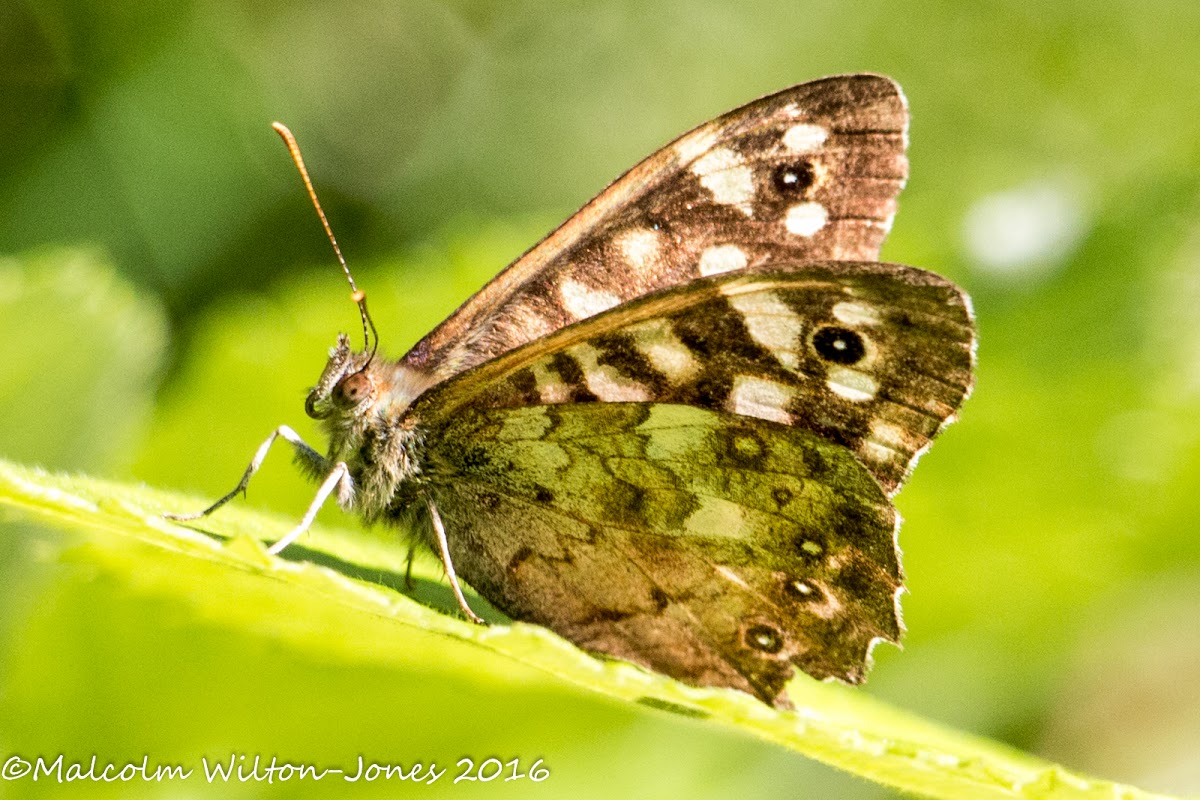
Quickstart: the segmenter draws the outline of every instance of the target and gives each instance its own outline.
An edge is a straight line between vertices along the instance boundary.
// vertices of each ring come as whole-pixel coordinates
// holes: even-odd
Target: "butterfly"
[[[460,589],[459,576],[511,618],[544,625],[588,651],[633,662],[694,685],[735,688],[782,709],[790,706],[784,687],[798,669],[816,678],[861,683],[877,641],[899,642],[903,629],[898,600],[903,585],[893,496],[934,437],[955,415],[972,388],[975,333],[970,301],[954,283],[916,268],[876,262],[907,175],[907,107],[899,86],[883,76],[858,73],[801,84],[745,105],[686,133],[634,167],[496,277],[397,361],[376,356],[378,339],[356,352],[342,333],[305,405],[330,437],[323,455],[282,425],[261,447],[236,489],[197,516],[210,513],[244,489],[274,440],[283,437],[321,488],[300,525],[271,548],[276,553],[303,532],[329,496],[370,522],[392,523],[439,556],[464,615],[479,622]],[[375,329],[356,286],[368,344]]]

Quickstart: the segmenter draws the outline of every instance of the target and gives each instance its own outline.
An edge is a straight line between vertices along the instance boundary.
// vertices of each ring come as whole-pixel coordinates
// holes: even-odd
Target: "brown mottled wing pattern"
[[[413,414],[425,421],[449,418],[466,408],[509,408],[539,404],[639,402],[678,403],[761,419],[806,430],[855,454],[890,495],[899,488],[917,457],[957,411],[972,386],[974,327],[967,299],[953,283],[931,273],[902,265],[848,262],[779,264],[705,278],[626,304],[527,345],[427,392],[417,403]]]
[[[972,384],[974,327],[967,299],[952,283],[919,269],[875,262],[907,173],[905,103],[898,86],[882,76],[850,75],[800,85],[744,106],[688,133],[635,167],[476,294],[392,368],[408,408],[394,424],[414,434],[419,468],[386,509],[389,517],[429,514],[419,494],[440,511],[451,560],[463,578],[514,618],[546,625],[584,648],[635,662],[696,685],[733,687],[786,707],[784,685],[798,667],[814,677],[862,681],[875,640],[898,641],[902,630],[896,598],[903,584],[890,499],[921,452],[956,413]],[[431,520],[420,526],[433,543]]]
[[[545,625],[588,650],[630,660],[692,684],[740,688],[782,708],[789,705],[782,688],[797,667],[811,675],[857,683],[864,679],[875,640],[898,641],[902,630],[896,600],[902,576],[894,539],[896,515],[881,488],[848,451],[806,432],[771,422],[686,406],[645,403],[596,403],[464,410],[427,439],[425,466],[429,489],[451,535],[448,548],[456,568],[477,590],[515,618]]]
[[[703,276],[781,260],[875,260],[893,218],[897,196],[907,176],[906,144],[907,110],[900,88],[886,77],[864,74],[833,77],[796,86],[746,105],[691,131],[638,164],[482,289],[406,355],[403,363],[435,383],[579,320],[635,298]]]

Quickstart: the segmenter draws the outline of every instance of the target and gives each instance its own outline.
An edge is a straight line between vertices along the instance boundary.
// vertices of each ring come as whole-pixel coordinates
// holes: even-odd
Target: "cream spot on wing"
[[[743,321],[751,337],[759,344],[768,349],[783,366],[792,370],[797,369],[800,360],[797,345],[801,335],[803,325],[801,317],[781,300],[774,292],[765,291],[752,294],[730,295],[727,302],[743,316]]]
[[[686,136],[676,143],[674,147],[677,155],[681,162],[686,165],[690,163],[711,149],[717,139],[716,133],[708,128],[698,130]]]
[[[633,338],[636,349],[645,356],[652,366],[674,384],[682,384],[694,377],[700,371],[701,365],[691,350],[675,336],[666,320],[655,319],[629,327],[628,332]]]
[[[746,165],[741,155],[727,148],[718,148],[710,151],[692,164],[691,171],[699,177],[701,185],[710,191],[715,202],[736,207],[748,217],[753,215],[752,201],[755,194],[752,169]]]
[[[889,448],[873,440],[864,440],[860,445],[859,450],[861,455],[869,461],[877,463],[887,463],[896,460],[896,453]]]
[[[882,463],[891,462],[898,462],[903,463],[909,458],[904,449],[912,450],[915,446],[907,432],[898,426],[875,419],[871,424],[869,437],[861,443],[861,453],[870,460]]]
[[[783,142],[786,148],[795,153],[809,152],[821,146],[825,141],[828,135],[828,131],[820,126],[804,123],[800,123],[789,128],[783,135]]]
[[[744,532],[743,527],[745,523],[745,508],[733,502],[712,496],[698,496],[699,506],[687,518],[683,524],[684,532],[710,537],[721,536],[739,539]]]
[[[625,231],[618,235],[614,241],[626,262],[635,268],[644,269],[651,265],[657,258],[661,246],[660,233],[647,228],[636,228]]]
[[[811,540],[804,540],[800,548],[805,552],[811,555],[820,555],[823,551],[822,545],[815,541]]]
[[[730,244],[707,247],[702,253],[698,264],[699,273],[703,276],[713,275],[745,268],[748,262],[747,254],[738,246]]]
[[[542,402],[548,404],[564,403],[569,401],[571,396],[571,389],[554,370],[548,367],[544,362],[539,361],[533,363],[530,368],[535,380],[536,389]]]
[[[691,172],[701,178],[709,177],[713,174],[733,169],[744,165],[744,159],[740,154],[726,147],[719,147],[706,153],[691,166]]]
[[[576,319],[583,319],[592,316],[620,304],[620,298],[613,293],[589,287],[582,283],[566,277],[559,286],[559,291],[563,306],[568,313]]]
[[[865,373],[844,367],[834,367],[828,370],[827,386],[830,390],[842,397],[855,402],[869,401],[875,397],[878,387],[876,381],[870,376]]]
[[[850,326],[871,326],[880,324],[883,320],[877,308],[858,302],[839,302],[832,307],[832,314],[838,321]]]
[[[582,343],[568,349],[566,353],[575,358],[583,372],[587,388],[599,399],[606,402],[644,402],[651,399],[650,392],[644,385],[620,372],[612,366],[598,364],[599,351],[590,344]]]
[[[896,449],[908,446],[908,436],[902,428],[876,419],[871,424],[870,438],[875,441],[887,447]]]
[[[791,234],[806,237],[812,237],[825,226],[828,216],[826,209],[818,202],[806,202],[790,207],[786,215],[785,222],[786,230]]]
[[[740,375],[735,378],[733,386],[727,401],[727,409],[736,414],[774,421],[786,424],[791,423],[791,416],[786,409],[797,393],[793,388],[768,380],[750,376]]]
[[[814,595],[817,591],[821,591],[823,598],[823,602],[818,603],[810,602],[804,607],[807,611],[825,619],[831,619],[837,616],[842,610],[842,603],[832,592],[825,590],[814,589]]]

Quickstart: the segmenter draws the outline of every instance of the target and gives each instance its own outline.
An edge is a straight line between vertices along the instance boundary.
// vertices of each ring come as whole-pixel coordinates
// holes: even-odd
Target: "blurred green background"
[[[356,314],[291,165],[268,123],[281,118],[297,133],[333,225],[371,303],[388,352],[398,355],[504,265],[632,164],[684,130],[758,95],[826,74],[872,70],[896,77],[910,98],[912,175],[884,257],[945,273],[973,294],[981,335],[976,394],[900,495],[907,580],[905,649],[880,648],[867,692],[919,713],[1105,777],[1165,791],[1200,794],[1200,189],[1200,5],[1185,0],[966,4],[943,2],[314,2],[4,0],[0,19],[0,456],[214,496],[228,490],[265,434],[284,421],[316,441],[301,404],[339,330],[355,330]],[[238,750],[339,763],[367,757],[452,763],[463,755],[544,758],[553,771],[543,796],[882,797],[887,791],[747,738],[552,686],[476,684],[321,661],[263,636],[192,617],[178,602],[141,595],[84,563],[58,561],[64,534],[4,515],[0,534],[0,751],[165,760]],[[313,491],[275,454],[246,503],[298,516]],[[212,796],[213,788],[141,786],[141,796]],[[242,797],[297,794],[298,787],[248,784],[229,790]],[[0,785],[0,795],[55,795],[52,786]],[[119,796],[120,785],[60,791]],[[456,789],[504,795],[530,785]],[[380,783],[358,793],[419,791]],[[333,509],[321,518],[346,527],[356,523]]]

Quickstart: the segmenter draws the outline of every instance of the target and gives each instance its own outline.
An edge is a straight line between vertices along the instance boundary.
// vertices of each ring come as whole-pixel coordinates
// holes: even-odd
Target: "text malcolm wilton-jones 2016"
[[[420,762],[410,764],[369,762],[360,754],[354,769],[348,770],[336,767],[320,767],[314,764],[283,761],[273,755],[268,762],[262,755],[233,754],[219,760],[199,759],[200,774],[196,775],[195,765],[169,764],[150,765],[148,754],[138,762],[102,763],[95,754],[87,761],[68,762],[62,753],[51,759],[39,755],[28,759],[18,754],[8,756],[0,770],[0,778],[7,781],[24,780],[57,782],[61,784],[83,782],[153,782],[190,780],[195,775],[208,783],[255,782],[271,783],[298,780],[340,779],[346,782],[396,780],[433,784],[447,774],[448,768],[439,769],[436,762],[426,765]],[[546,781],[550,773],[539,758],[523,773],[519,757],[503,762],[497,758],[488,758],[480,762],[465,757],[458,760],[454,783],[465,781],[487,783],[498,779],[502,782],[526,779],[536,782]]]

